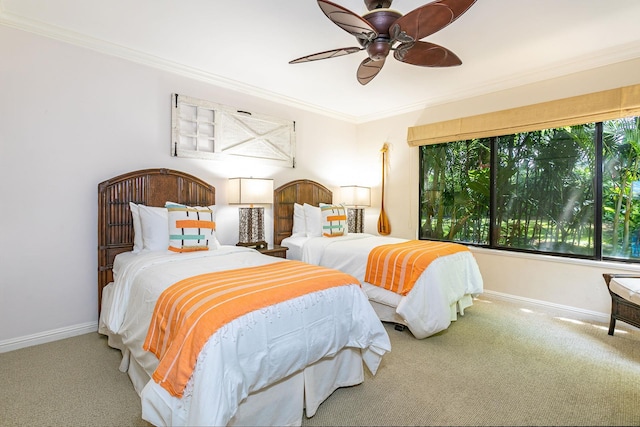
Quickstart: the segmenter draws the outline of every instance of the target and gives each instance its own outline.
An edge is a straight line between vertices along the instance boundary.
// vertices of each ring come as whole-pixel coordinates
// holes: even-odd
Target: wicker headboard
[[[320,203],[332,203],[332,192],[321,184],[310,180],[297,180],[285,184],[274,190],[274,244],[279,245],[284,238],[288,237],[292,234],[293,222],[293,208],[294,203],[304,204],[305,203],[316,206]]]
[[[98,309],[100,313],[103,288],[113,280],[112,268],[114,259],[117,254],[132,250],[134,237],[133,222],[129,202],[151,206],[164,206],[166,201],[170,201],[190,205],[210,206],[215,204],[215,188],[202,180],[186,173],[168,169],[146,169],[130,172],[107,180],[98,184]]]

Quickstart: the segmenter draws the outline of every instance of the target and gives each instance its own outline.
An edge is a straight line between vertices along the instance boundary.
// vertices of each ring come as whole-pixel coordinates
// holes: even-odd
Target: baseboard
[[[0,341],[0,353],[54,341],[88,333],[97,331],[97,322],[90,322],[85,324],[75,325],[70,327],[57,329],[40,333],[16,338],[8,340]],[[539,306],[543,308],[564,311],[583,318],[587,318],[608,324],[610,315],[609,313],[601,313],[553,303],[488,290],[484,290],[483,294],[491,298],[496,298],[511,302],[517,302],[530,304]]]
[[[96,321],[63,328],[56,329],[39,333],[6,340],[0,341],[0,353],[2,353],[23,348],[55,341],[80,335],[93,332],[97,332],[98,322]]]
[[[604,313],[592,311],[564,305],[557,304],[545,301],[537,300],[514,295],[497,292],[496,291],[484,290],[483,295],[487,295],[491,297],[514,303],[515,302],[525,303],[541,307],[547,309],[552,309],[558,311],[563,311],[569,314],[582,318],[590,319],[601,322],[608,323],[610,318],[610,313]]]

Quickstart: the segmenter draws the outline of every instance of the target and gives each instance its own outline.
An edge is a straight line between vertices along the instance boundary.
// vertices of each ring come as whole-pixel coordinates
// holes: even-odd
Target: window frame
[[[604,151],[604,140],[603,121],[595,122],[594,139],[594,155],[596,168],[594,176],[593,206],[593,255],[587,255],[511,247],[498,245],[496,229],[499,230],[500,225],[496,223],[497,219],[497,187],[499,162],[497,144],[499,136],[495,136],[487,138],[490,142],[489,224],[488,243],[480,243],[423,237],[422,228],[423,214],[422,205],[425,180],[424,162],[425,148],[430,144],[420,147],[418,159],[419,164],[418,213],[418,239],[423,240],[430,240],[454,242],[471,246],[504,251],[526,253],[568,258],[601,261],[611,261],[634,264],[640,263],[640,258],[623,258],[603,254],[603,226],[604,220],[603,215]],[[454,141],[461,143],[465,141]]]

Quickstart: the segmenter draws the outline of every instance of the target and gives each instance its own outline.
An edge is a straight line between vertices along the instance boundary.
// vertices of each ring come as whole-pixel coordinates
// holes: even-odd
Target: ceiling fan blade
[[[474,4],[476,0],[438,0],[413,10],[395,21],[391,27],[390,32],[394,38],[402,42],[408,42],[407,36],[416,41],[417,41],[442,29],[457,19],[464,13]]]
[[[294,64],[319,60],[337,57],[346,55],[361,51],[364,49],[357,47],[349,47],[347,48],[343,48],[326,51],[313,54],[301,57],[293,60],[288,63],[290,64]]]
[[[448,49],[439,45],[427,42],[419,42],[404,43],[400,44],[394,51],[394,58],[402,62],[418,66],[435,67],[448,67],[461,65],[462,63],[458,56]]]
[[[371,81],[380,71],[385,63],[384,59],[378,61],[374,61],[369,58],[365,58],[361,63],[358,68],[357,73],[357,79],[360,84],[365,85]]]
[[[358,15],[343,7],[326,0],[317,0],[319,6],[326,16],[337,25],[360,40],[365,41],[372,41],[378,34],[368,21]]]

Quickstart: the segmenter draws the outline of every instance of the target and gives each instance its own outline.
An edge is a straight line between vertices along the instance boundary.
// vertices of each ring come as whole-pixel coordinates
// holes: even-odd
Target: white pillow
[[[139,212],[142,231],[143,249],[153,251],[164,251],[168,250],[169,244],[169,236],[168,213],[167,209],[163,207],[151,207],[143,205],[138,205]]]
[[[131,214],[132,214],[134,233],[134,246],[132,252],[136,253],[140,252],[143,248],[143,239],[141,223],[138,205],[132,202],[129,203]]]
[[[294,203],[293,225],[292,232],[292,236],[306,236],[306,231],[305,216],[304,207],[298,203]]]
[[[306,233],[307,237],[322,237],[322,216],[321,209],[318,207],[310,205],[305,203],[303,206],[305,215]]]

